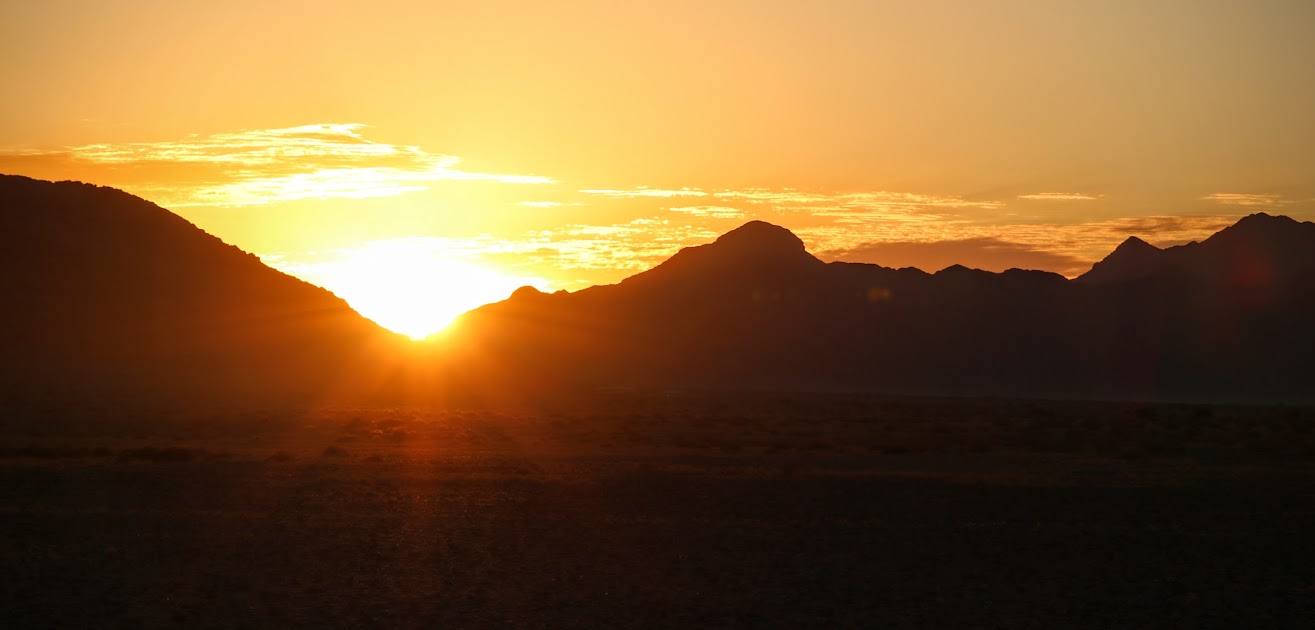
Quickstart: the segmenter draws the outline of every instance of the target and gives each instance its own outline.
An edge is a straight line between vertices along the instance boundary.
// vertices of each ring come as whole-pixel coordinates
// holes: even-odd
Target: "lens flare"
[[[426,338],[444,329],[460,314],[485,304],[505,299],[518,287],[529,285],[544,289],[548,283],[542,279],[518,277],[447,254],[440,243],[422,237],[370,242],[357,247],[338,251],[328,260],[298,263],[284,260],[270,262],[278,268],[334,292],[364,316],[384,327],[417,340]]]

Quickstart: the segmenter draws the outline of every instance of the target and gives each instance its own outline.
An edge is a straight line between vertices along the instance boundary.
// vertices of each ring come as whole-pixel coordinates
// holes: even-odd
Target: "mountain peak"
[[[962,264],[957,263],[946,267],[936,272],[932,275],[939,275],[952,276],[957,275],[961,276],[965,274],[971,274],[981,270],[974,270]]]
[[[1279,235],[1290,230],[1301,223],[1285,215],[1271,215],[1261,212],[1245,216],[1233,225],[1217,233],[1213,238],[1240,235],[1251,237],[1267,238],[1275,235]]]
[[[509,299],[520,299],[520,300],[537,298],[545,294],[537,288],[530,285],[525,285],[516,289],[509,297]]]
[[[1202,263],[1209,273],[1237,279],[1245,284],[1266,285],[1280,282],[1285,276],[1298,277],[1315,272],[1315,223],[1298,221],[1288,216],[1257,213],[1245,217],[1202,242],[1200,249],[1208,255],[1209,263]]]
[[[782,252],[791,254],[805,251],[805,246],[802,240],[785,228],[759,220],[753,220],[717,238],[713,245],[716,249],[729,249],[749,253],[775,253]]]
[[[1128,236],[1113,252],[1124,252],[1125,254],[1139,252],[1160,251],[1159,249],[1136,236]]]
[[[1107,257],[1093,265],[1092,269],[1077,279],[1087,284],[1102,284],[1120,282],[1144,277],[1158,270],[1162,263],[1162,250],[1135,236],[1129,236]]]
[[[731,278],[755,278],[754,282],[787,276],[802,272],[810,272],[826,265],[806,251],[804,242],[787,229],[756,219],[722,235],[711,243],[683,248],[671,258],[651,270],[626,279],[623,283],[631,285],[667,280],[679,276],[696,276],[700,284],[716,279],[729,283]]]
[[[1244,217],[1237,222],[1238,225],[1245,224],[1288,224],[1296,221],[1285,215],[1270,215],[1264,212],[1257,212]]]
[[[1140,238],[1134,237],[1123,238],[1123,242],[1113,250],[1117,251],[1125,249],[1132,249],[1143,250],[1150,246],[1153,251],[1159,249],[1159,247],[1154,246]]]

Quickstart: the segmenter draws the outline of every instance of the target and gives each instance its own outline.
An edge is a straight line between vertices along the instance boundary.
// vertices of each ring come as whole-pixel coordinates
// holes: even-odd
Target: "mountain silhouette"
[[[458,320],[460,345],[452,354],[497,371],[507,381],[546,388],[580,386],[805,388],[931,394],[1255,400],[1315,398],[1315,335],[1309,321],[1315,305],[1315,225],[1261,214],[1247,217],[1203,242],[1159,250],[1134,236],[1074,282],[1052,273],[1012,269],[998,274],[955,265],[934,274],[867,264],[819,261],[788,230],[755,220],[705,245],[683,249],[666,262],[614,285],[551,295],[524,289],[505,301],[478,309]]]
[[[1090,284],[1108,284],[1125,282],[1156,274],[1163,270],[1164,258],[1163,251],[1135,236],[1131,236],[1118,246],[1109,256],[1093,265],[1092,269],[1078,278],[1079,282]]]
[[[1,377],[10,391],[43,392],[56,397],[65,391],[184,397],[200,392],[230,395],[312,396],[334,387],[345,368],[362,365],[364,352],[393,345],[392,335],[364,319],[330,293],[269,268],[252,255],[228,245],[167,210],[117,190],[72,182],[51,183],[15,176],[0,176],[0,290],[7,304],[0,316],[0,346],[6,348]]]
[[[1315,250],[1310,246],[1315,239],[1315,223],[1296,221],[1288,217],[1258,213],[1247,216],[1203,241],[1161,250],[1135,237],[1130,238],[1077,281],[1088,284],[1123,283],[1153,279],[1178,283],[1197,283],[1279,289],[1309,276],[1315,269]]]
[[[955,265],[937,272],[818,260],[791,231],[756,220],[615,284],[547,294],[530,287],[459,317],[443,343],[417,347],[363,319],[333,294],[282,274],[154,204],[113,189],[0,175],[0,283],[7,305],[0,315],[1,395],[55,397],[88,395],[332,398],[348,390],[391,395],[509,397],[613,387],[849,391],[913,394],[1262,401],[1315,401],[1315,224],[1262,214],[1252,215],[1200,242],[1160,249],[1133,237],[1074,281],[1049,272],[1012,269],[998,274]]]

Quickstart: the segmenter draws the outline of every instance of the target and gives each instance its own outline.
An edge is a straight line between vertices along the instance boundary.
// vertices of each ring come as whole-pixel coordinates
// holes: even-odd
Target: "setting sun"
[[[357,247],[336,252],[326,261],[292,265],[280,265],[276,259],[270,263],[305,278],[334,292],[364,316],[389,329],[419,340],[441,331],[459,315],[478,306],[504,299],[520,286],[531,285],[542,288],[545,282],[536,278],[520,278],[461,260],[444,252],[439,245],[428,239],[412,238],[370,242]]]
[[[0,627],[836,627],[1314,627],[1315,603],[1315,175],[1315,0],[713,0],[283,1],[0,0],[0,173],[0,606]]]

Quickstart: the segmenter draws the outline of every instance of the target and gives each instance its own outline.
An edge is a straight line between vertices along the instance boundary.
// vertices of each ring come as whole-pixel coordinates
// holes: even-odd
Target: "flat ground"
[[[839,627],[1309,627],[1315,612],[1315,411],[1308,409],[759,395],[731,397],[628,394],[513,411],[446,411],[404,408],[348,408],[178,411],[26,406],[6,411],[0,447],[0,621],[5,626],[195,626],[569,627],[808,626]]]

